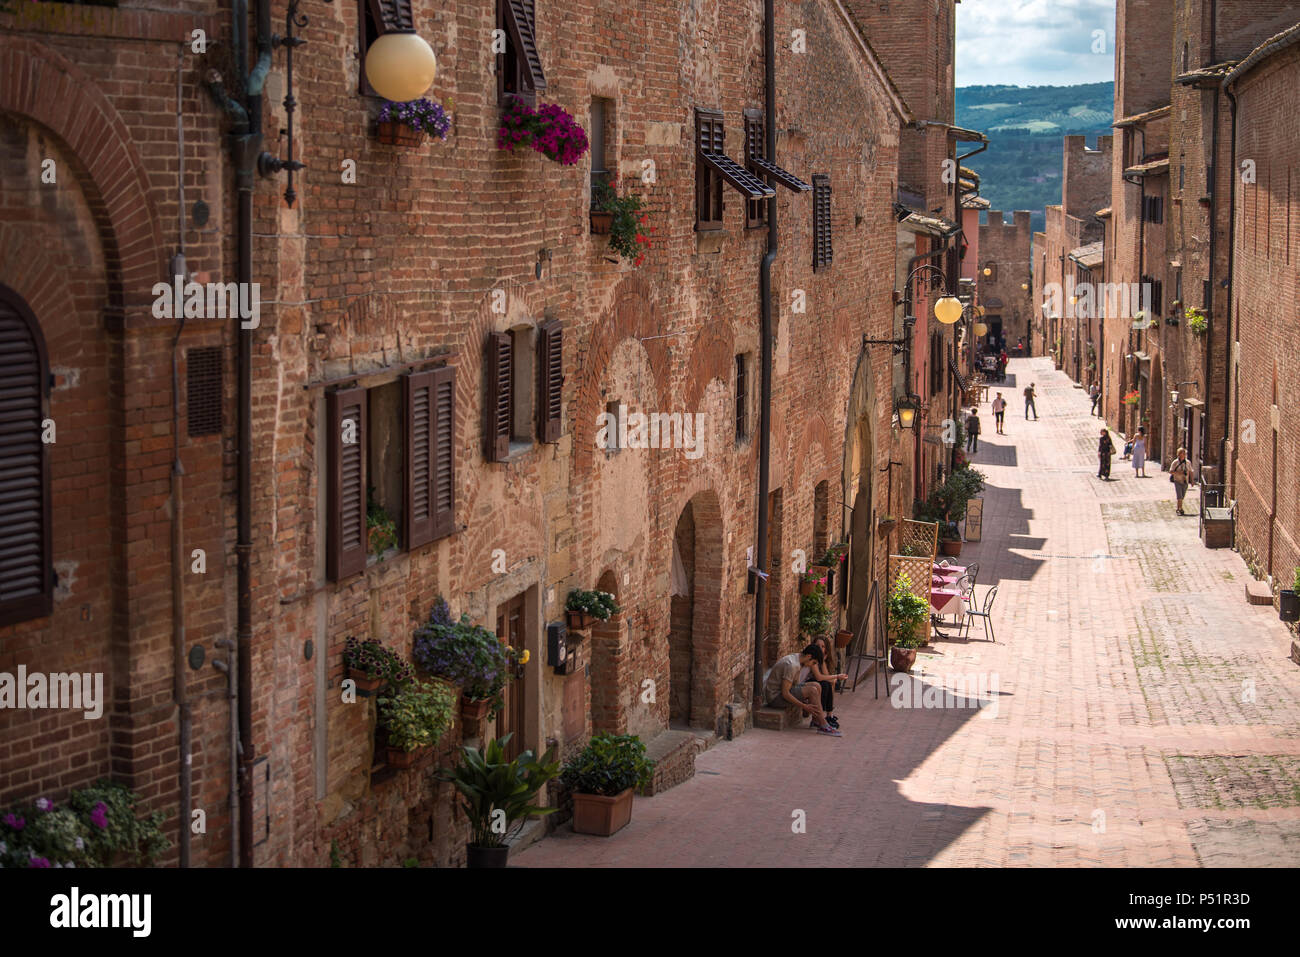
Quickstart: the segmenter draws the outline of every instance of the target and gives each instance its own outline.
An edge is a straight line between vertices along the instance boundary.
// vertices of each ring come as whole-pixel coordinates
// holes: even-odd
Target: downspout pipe
[[[239,746],[239,864],[245,868],[253,867],[253,765],[255,758],[252,722],[251,473],[252,444],[251,399],[252,330],[243,328],[242,321],[237,331],[237,391],[238,413],[237,458],[237,623],[236,646]],[[242,290],[250,287],[253,279],[252,262],[253,195],[257,157],[262,141],[262,91],[272,58],[270,0],[257,0],[257,60],[246,81],[247,132],[231,137],[238,193],[237,225],[238,279]],[[247,0],[236,0],[233,13],[237,23]]]
[[[1223,439],[1224,445],[1221,455],[1225,499],[1229,497],[1235,498],[1238,449],[1236,438],[1240,433],[1240,401],[1239,388],[1233,393],[1233,374],[1232,349],[1234,340],[1233,324],[1236,319],[1233,307],[1233,293],[1232,282],[1235,266],[1236,189],[1237,177],[1237,125],[1238,115],[1236,95],[1226,83],[1223,89],[1229,104],[1230,114],[1230,157],[1228,231],[1228,254],[1227,271],[1228,287],[1225,311],[1227,361],[1225,363],[1225,404],[1225,427]],[[1229,480],[1226,450],[1229,435],[1227,413],[1230,408],[1233,414],[1231,480]],[[1230,486],[1232,493],[1230,497],[1228,490]]]
[[[1203,399],[1205,406],[1202,422],[1202,430],[1207,441],[1201,444],[1203,462],[1212,422],[1213,393],[1211,386],[1212,357],[1218,324],[1214,317],[1216,258],[1219,206],[1217,184],[1221,171],[1218,164],[1219,152],[1220,98],[1215,89],[1212,115],[1211,154],[1213,161],[1213,181],[1207,183],[1210,198],[1208,256],[1207,274],[1210,292],[1210,301],[1206,304],[1207,322],[1205,355],[1203,365]],[[1217,3],[1211,0],[1209,49],[1210,63],[1216,63]],[[1225,479],[1223,472],[1223,456],[1227,425],[1226,406],[1227,397],[1225,392],[1224,434],[1220,444],[1217,460],[1220,485]],[[1225,349],[1228,339],[1225,335]],[[1225,368],[1230,364],[1225,361]]]
[[[769,557],[767,553],[769,480],[771,445],[770,439],[772,384],[772,341],[773,335],[771,270],[779,248],[776,199],[774,194],[767,202],[768,247],[760,265],[759,287],[761,324],[760,350],[759,469],[758,482],[756,568],[767,570]],[[775,12],[773,0],[764,0],[764,81],[766,154],[770,159],[776,156]],[[766,623],[763,612],[766,598],[766,583],[761,575],[756,576],[754,626],[754,700],[756,709],[763,704],[763,642]]]

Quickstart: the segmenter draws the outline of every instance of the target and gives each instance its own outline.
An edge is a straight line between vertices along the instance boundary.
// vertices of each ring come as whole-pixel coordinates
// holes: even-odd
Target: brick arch
[[[688,367],[691,371],[691,379],[687,392],[683,397],[683,412],[697,411],[704,393],[712,379],[717,378],[726,385],[731,384],[736,342],[730,322],[717,321],[706,323],[693,342]]]
[[[567,420],[571,431],[574,423],[592,423],[604,408],[600,390],[604,374],[618,345],[627,338],[644,339],[662,334],[650,285],[641,276],[630,274],[615,287],[608,319],[593,324],[588,341],[571,354],[573,366],[581,367],[584,373],[578,391],[569,404]],[[667,339],[651,339],[641,343],[649,360],[659,396],[670,395]],[[594,448],[590,443],[578,442],[574,444],[573,475],[574,480],[589,478],[594,464]]]
[[[827,478],[828,463],[826,458],[834,447],[829,427],[823,415],[818,411],[801,422],[801,429],[794,453],[791,457],[791,469],[789,487],[790,495],[797,494],[805,470],[811,470],[814,482]],[[817,461],[813,463],[810,452],[814,444],[821,448],[821,455]]]
[[[590,631],[590,680],[592,731],[597,732],[626,733],[628,724],[628,716],[619,706],[621,692],[631,682],[630,671],[627,608],[604,622],[596,621]],[[594,588],[609,592],[619,598],[619,575],[612,564],[598,576]]]
[[[32,246],[29,236],[25,236],[16,224],[0,222],[0,276],[20,294],[37,317],[63,314],[74,315],[77,307],[69,285],[64,279],[65,270],[51,260],[41,248]],[[57,342],[50,343],[50,351],[57,356],[61,354]],[[43,335],[57,338],[57,331],[43,328]]]
[[[725,634],[723,618],[724,581],[726,574],[725,536],[726,524],[718,495],[711,489],[697,484],[678,499],[678,504],[670,514],[674,516],[669,536],[665,539],[668,550],[661,567],[671,567],[673,545],[688,506],[691,510],[694,527],[694,547],[690,573],[691,592],[689,606],[690,629],[684,643],[689,646],[689,725],[718,729],[722,716],[722,709],[730,697],[729,683],[723,673],[722,656]],[[669,686],[677,680],[670,650],[675,637],[669,636]]]
[[[152,302],[152,286],[164,272],[162,235],[150,196],[144,165],[124,122],[96,82],[55,51],[31,39],[10,37],[0,47],[0,75],[7,81],[0,84],[0,111],[28,118],[56,135],[66,148],[101,237],[109,289],[109,305],[119,308],[141,307]]]
[[[522,558],[531,556],[540,562],[544,555],[544,536],[541,524],[543,509],[540,498],[535,492],[502,507],[499,503],[491,508],[486,520],[472,521],[460,539],[459,588],[455,591],[462,594],[473,590],[491,579],[491,555],[494,548],[505,548],[507,568],[513,568]],[[470,517],[476,514],[478,494],[465,503],[463,514]]]

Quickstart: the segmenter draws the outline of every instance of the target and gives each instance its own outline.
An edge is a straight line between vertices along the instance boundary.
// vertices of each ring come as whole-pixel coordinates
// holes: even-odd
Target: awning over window
[[[748,198],[753,199],[769,198],[775,195],[775,190],[737,164],[726,155],[701,148],[699,154],[702,160],[721,175],[723,179]]]

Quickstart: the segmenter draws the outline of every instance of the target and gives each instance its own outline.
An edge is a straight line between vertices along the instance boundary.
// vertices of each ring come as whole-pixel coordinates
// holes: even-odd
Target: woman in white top
[[[1146,477],[1145,472],[1146,437],[1144,428],[1139,428],[1136,436],[1133,441],[1133,445],[1131,453],[1131,463],[1137,477]]]

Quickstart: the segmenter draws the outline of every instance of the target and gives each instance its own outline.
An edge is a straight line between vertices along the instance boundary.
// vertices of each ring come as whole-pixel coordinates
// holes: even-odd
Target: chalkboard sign
[[[968,499],[965,524],[965,539],[969,542],[977,542],[981,540],[983,498]]]

